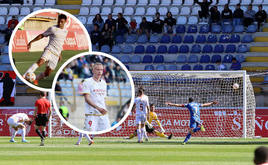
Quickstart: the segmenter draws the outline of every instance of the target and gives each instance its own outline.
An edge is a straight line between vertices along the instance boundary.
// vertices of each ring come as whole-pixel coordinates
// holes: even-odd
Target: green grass
[[[39,138],[28,137],[27,140],[31,140],[29,144],[20,143],[21,137],[16,137],[17,143],[9,143],[9,137],[1,137],[0,140],[0,164],[13,165],[26,165],[30,164],[51,165],[88,165],[92,164],[97,165],[101,164],[110,165],[126,165],[133,164],[137,165],[141,164],[152,165],[176,164],[191,165],[253,165],[253,152],[255,148],[261,145],[267,145],[268,143],[267,139],[236,139],[232,140],[216,139],[201,139],[195,138],[191,139],[190,143],[186,145],[181,145],[182,139],[176,139],[168,140],[156,138],[151,138],[150,142],[146,142],[142,144],[136,144],[137,139],[129,140],[125,140],[121,138],[94,138],[95,144],[88,146],[84,138],[80,146],[75,146],[74,144],[78,138],[55,138],[47,139],[44,147],[39,147]]]
[[[28,53],[22,52],[24,53],[12,53],[13,57],[15,59],[17,70],[21,73],[19,74],[23,75],[29,67],[39,59],[43,52],[26,52]],[[47,88],[51,88],[54,77],[57,71],[65,61],[66,61],[73,56],[83,52],[85,52],[88,50],[85,50],[81,51],[62,51],[62,60],[58,63],[56,68],[52,73],[50,76],[45,79],[41,80],[40,81],[38,86],[40,87]],[[37,75],[45,70],[46,65],[45,64],[43,65],[35,71],[36,76]]]

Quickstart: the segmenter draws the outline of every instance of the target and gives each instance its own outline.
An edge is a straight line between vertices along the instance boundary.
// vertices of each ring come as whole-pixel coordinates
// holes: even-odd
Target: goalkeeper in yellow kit
[[[145,127],[147,133],[153,133],[160,137],[170,139],[172,138],[173,134],[170,134],[168,137],[165,133],[165,131],[162,126],[158,118],[156,113],[154,112],[155,108],[155,105],[154,104],[150,104],[150,107],[149,118],[147,122],[146,120]],[[156,130],[155,129],[152,125],[153,124],[151,124],[153,120],[155,121],[160,128],[161,130],[161,132],[160,132]],[[136,135],[137,137],[137,132],[135,129],[135,132],[130,135],[127,139],[131,139],[135,137]],[[148,138],[146,135],[146,140],[148,140]]]

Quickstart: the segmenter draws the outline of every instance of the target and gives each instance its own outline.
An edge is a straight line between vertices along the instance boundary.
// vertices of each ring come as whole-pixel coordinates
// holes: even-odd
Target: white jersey
[[[16,114],[15,114],[8,118],[7,123],[8,121],[8,123],[12,128],[12,126],[16,127],[19,123],[24,123],[25,120],[29,120],[29,116],[28,118],[27,114],[23,113],[18,113]]]
[[[107,85],[105,81],[106,80],[102,80],[98,82],[93,79],[93,77],[86,79],[83,84],[82,91],[83,94],[87,94],[86,93],[90,94],[90,99],[99,107],[106,109],[105,98],[107,95]],[[85,114],[101,114],[98,110],[94,108],[87,103],[86,104]]]
[[[148,111],[147,107],[149,107],[149,99],[147,95],[142,95],[144,96],[135,98],[135,101],[134,102],[136,106],[136,115],[145,115],[149,112]]]
[[[54,54],[58,56],[59,56],[63,48],[62,48],[68,32],[66,28],[62,29],[58,27],[56,25],[47,29],[43,34],[44,37],[48,37],[49,35],[49,42],[45,49],[48,49],[50,51]]]

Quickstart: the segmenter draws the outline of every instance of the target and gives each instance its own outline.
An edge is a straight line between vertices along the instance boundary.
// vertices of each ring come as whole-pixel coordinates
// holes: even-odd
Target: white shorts
[[[140,123],[143,124],[146,122],[146,115],[144,114],[140,115],[136,115],[136,125]]]
[[[103,115],[105,116],[86,116],[85,119],[85,129],[90,132],[94,132],[106,130],[110,128],[110,124],[109,120],[108,115]]]
[[[8,118],[7,122],[10,127],[16,127],[21,123],[16,123],[13,118]]]
[[[54,69],[56,68],[59,58],[60,57],[54,54],[50,51],[46,49],[45,50],[41,56],[41,58],[45,60],[47,62],[47,66],[52,70],[56,70]]]

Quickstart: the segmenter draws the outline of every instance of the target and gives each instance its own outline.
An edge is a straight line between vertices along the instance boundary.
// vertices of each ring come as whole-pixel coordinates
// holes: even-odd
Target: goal
[[[208,107],[201,107],[200,112],[202,125],[206,128],[206,132],[199,132],[194,136],[211,137],[253,137],[255,128],[255,100],[253,88],[248,75],[246,75],[246,71],[182,71],[137,71],[135,72],[131,72],[134,82],[136,91],[141,85],[145,89],[145,93],[149,96],[149,102],[156,104],[156,112],[163,126],[167,133],[173,133],[175,136],[180,137],[185,136],[189,128],[189,111],[185,108],[180,108],[167,106],[164,102],[170,102],[180,104],[186,104],[189,97],[194,97],[195,102],[202,103],[210,102],[214,100],[218,101],[219,104]],[[239,84],[239,88],[234,90],[233,86],[235,83]],[[134,115],[129,117],[134,119]]]

